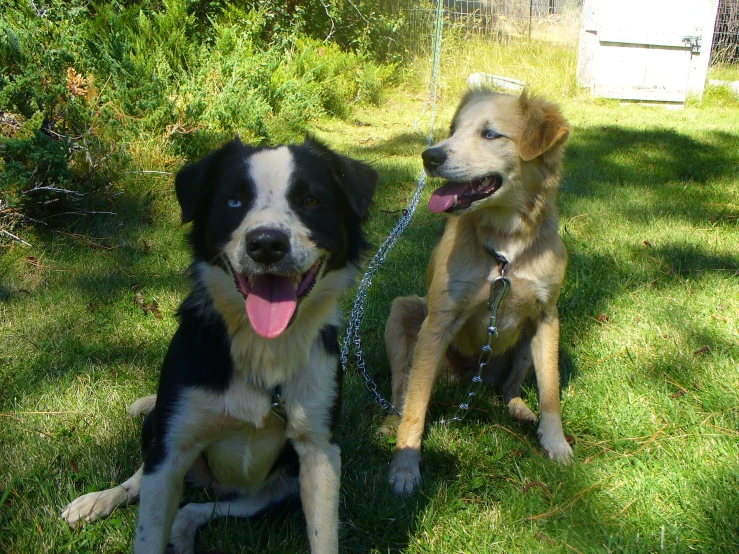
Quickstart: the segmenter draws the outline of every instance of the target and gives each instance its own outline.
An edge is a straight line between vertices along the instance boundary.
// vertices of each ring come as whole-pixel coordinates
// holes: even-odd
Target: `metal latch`
[[[691,47],[691,54],[699,54],[701,49],[702,36],[698,35],[694,35],[690,36],[685,36],[682,40],[686,47]]]

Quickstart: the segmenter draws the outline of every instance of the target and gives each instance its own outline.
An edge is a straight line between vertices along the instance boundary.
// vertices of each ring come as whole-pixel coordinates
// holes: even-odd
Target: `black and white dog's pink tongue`
[[[443,213],[454,205],[454,196],[460,197],[464,194],[470,183],[453,183],[449,182],[433,192],[429,201],[429,210],[433,213]]]
[[[246,301],[246,311],[251,324],[256,333],[265,338],[275,338],[282,334],[288,326],[296,309],[297,303],[295,280],[289,277],[262,275],[251,279],[251,290]]]

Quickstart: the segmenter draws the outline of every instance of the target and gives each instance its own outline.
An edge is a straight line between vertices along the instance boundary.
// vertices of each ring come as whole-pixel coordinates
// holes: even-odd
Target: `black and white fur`
[[[180,323],[164,361],[157,395],[139,399],[130,409],[131,414],[148,413],[143,425],[144,465],[120,487],[81,496],[67,506],[61,516],[72,526],[107,516],[117,506],[140,500],[134,553],[162,554],[168,544],[175,553],[193,553],[196,529],[220,516],[249,517],[273,504],[299,494],[306,520],[312,553],[337,552],[340,453],[333,436],[339,413],[341,381],[337,334],[340,316],[336,301],[354,279],[365,243],[360,223],[366,218],[377,180],[376,172],[365,164],[337,154],[310,138],[302,144],[274,148],[245,146],[237,138],[205,158],[179,171],[175,185],[184,223],[193,222],[190,238],[194,254],[194,289],[179,309]],[[256,333],[245,310],[244,282],[272,273],[295,277],[295,282],[315,277],[315,283],[300,299],[289,326],[276,338],[264,338]],[[184,481],[212,488],[220,499],[208,504],[188,504],[178,511]],[[286,424],[271,409],[274,390],[279,390],[284,403]],[[288,238],[275,245],[274,236]]]

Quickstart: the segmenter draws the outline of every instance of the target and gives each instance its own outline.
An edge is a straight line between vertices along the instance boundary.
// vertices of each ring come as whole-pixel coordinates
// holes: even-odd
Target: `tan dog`
[[[538,430],[541,445],[551,457],[566,464],[573,454],[562,430],[558,370],[559,324],[557,305],[568,257],[559,236],[555,198],[569,126],[556,105],[524,94],[519,97],[478,90],[466,93],[454,117],[450,137],[422,153],[427,174],[449,180],[432,195],[429,205],[431,212],[452,214],[427,269],[428,292],[426,297],[410,296],[395,298],[385,330],[386,347],[392,371],[393,404],[402,410],[394,455],[390,468],[390,486],[396,494],[410,493],[420,480],[420,445],[432,387],[440,369],[460,370],[460,366],[474,364],[487,337],[489,314],[487,305],[491,281],[501,273],[496,253],[507,260],[505,272],[512,284],[498,311],[498,336],[492,341],[493,359],[488,367],[502,385],[503,396],[514,418],[536,422],[536,417],[521,399],[521,385],[533,365],[539,388],[541,420]]]

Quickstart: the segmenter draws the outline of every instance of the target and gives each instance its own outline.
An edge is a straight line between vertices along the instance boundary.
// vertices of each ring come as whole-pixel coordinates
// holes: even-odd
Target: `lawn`
[[[465,422],[447,427],[435,423],[449,414],[467,386],[436,387],[425,438],[421,488],[407,500],[393,497],[387,489],[387,467],[394,445],[376,432],[383,418],[353,367],[347,373],[339,440],[342,450],[341,545],[345,552],[729,552],[739,550],[739,104],[717,88],[680,111],[592,100],[575,89],[573,53],[532,65],[511,48],[504,58],[446,55],[436,125],[447,128],[466,75],[493,63],[560,102],[573,127],[559,199],[560,230],[570,256],[560,307],[563,416],[565,433],[574,437],[576,463],[565,468],[548,461],[537,444],[535,428],[514,423],[492,389],[477,397]],[[107,520],[71,532],[58,515],[73,497],[121,482],[139,467],[139,421],[125,417],[128,404],[155,389],[160,362],[177,324],[174,312],[189,288],[186,270],[189,261],[170,175],[131,174],[113,215],[71,221],[53,230],[29,229],[23,236],[32,246],[3,247],[0,268],[0,552],[127,552],[132,543],[137,507],[120,508]],[[373,244],[380,245],[416,187],[429,112],[423,110],[426,93],[419,84],[386,92],[381,107],[359,107],[348,120],[321,119],[312,131],[335,148],[373,163],[380,173],[380,184],[368,229]],[[368,363],[382,390],[389,394],[389,376],[381,335],[391,299],[400,294],[423,293],[425,264],[444,221],[421,205],[405,235],[375,279],[362,329]],[[269,521],[220,520],[199,532],[197,545],[203,552],[307,552],[303,515],[286,512]],[[421,83],[429,68],[422,64],[409,72],[409,78]],[[535,385],[528,386],[528,405],[536,406]],[[186,491],[186,499],[204,498],[203,492]]]

